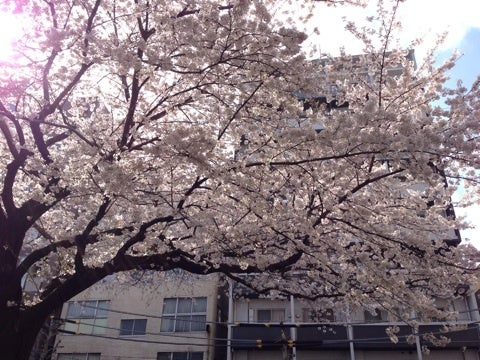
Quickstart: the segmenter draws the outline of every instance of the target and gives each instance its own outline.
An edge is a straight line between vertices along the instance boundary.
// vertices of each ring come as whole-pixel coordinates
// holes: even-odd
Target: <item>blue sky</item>
[[[452,69],[449,84],[454,86],[457,80],[461,79],[466,88],[470,87],[480,73],[480,28],[470,28],[461,40],[456,47],[461,54],[460,58],[457,61],[456,66]],[[456,213],[460,216],[465,216],[470,223],[477,228],[462,231],[462,238],[465,240],[469,239],[476,247],[480,249],[480,205],[467,208],[456,207]],[[439,61],[443,60],[451,54],[451,49],[446,49],[438,54]]]
[[[463,80],[464,85],[468,87],[472,85],[480,71],[480,28],[470,28],[458,45],[456,47],[461,54],[454,69],[451,72],[451,78],[449,82],[453,86],[457,78]],[[438,57],[440,61],[448,57],[452,53],[452,49],[448,49],[443,51],[439,52]]]

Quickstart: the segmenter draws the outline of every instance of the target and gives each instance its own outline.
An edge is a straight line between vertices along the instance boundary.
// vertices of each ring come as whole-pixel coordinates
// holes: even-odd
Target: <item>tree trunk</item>
[[[20,311],[16,308],[13,307],[9,308],[0,309],[0,358],[3,360],[28,360],[36,338],[47,316],[37,311]]]

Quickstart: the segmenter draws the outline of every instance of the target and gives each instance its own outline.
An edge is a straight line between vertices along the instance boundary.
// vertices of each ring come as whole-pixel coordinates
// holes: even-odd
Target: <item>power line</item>
[[[161,332],[157,333],[151,332],[143,332],[145,333],[134,335],[118,335],[121,336],[125,336],[125,339],[128,339],[128,336],[140,336],[147,335],[167,337],[182,339],[210,340],[221,341],[229,341],[225,338],[203,337],[197,336],[183,335],[187,332]],[[82,325],[104,329],[113,330],[120,332],[123,329],[118,328],[100,325],[94,324],[89,323],[78,320],[59,318],[52,318],[53,320],[58,321],[64,323],[69,323],[78,325]],[[72,332],[75,336],[77,332],[70,331],[68,333]],[[79,334],[80,335],[84,335],[83,333]],[[248,339],[244,341],[249,341]]]
[[[65,330],[57,330],[61,333],[73,335],[80,335],[107,339],[112,340],[133,342],[140,343],[146,343],[183,346],[187,345],[202,347],[223,348],[229,346],[226,344],[218,344],[180,343],[143,339],[133,339],[126,337],[115,337],[104,335],[83,333]],[[347,339],[327,339],[316,342],[302,342],[296,341],[295,344],[304,344],[310,347],[320,347],[326,344],[354,343],[354,345],[360,343],[373,343],[378,342],[391,341],[391,337],[386,336],[384,337],[367,338]],[[246,345],[251,344],[256,348],[259,343],[266,347],[282,344],[284,342],[279,336],[278,340],[248,339],[209,338],[212,340],[227,342],[229,340],[235,343],[243,342]],[[417,334],[397,335],[398,339],[406,339],[411,335],[415,335],[420,337],[424,335],[439,335],[448,336],[448,334],[466,331],[477,327],[472,325],[478,325],[480,321],[476,321],[467,324],[466,328],[455,329],[445,332],[440,330],[432,332],[418,332]],[[149,335],[166,336],[170,334],[156,333],[149,333]],[[121,330],[117,328],[98,326],[97,327],[117,330]],[[71,320],[60,319],[58,320],[69,321],[81,325],[81,323],[71,321]],[[478,345],[478,340],[472,341],[472,345]],[[182,335],[176,338],[190,338],[190,337]],[[82,325],[95,326],[91,324],[84,323]],[[203,340],[210,340],[208,338],[199,338]],[[469,342],[462,339],[462,343]]]
[[[208,320],[203,321],[191,319],[188,322],[195,323],[200,323],[216,325],[248,326],[255,325],[268,327],[273,325],[274,326],[299,327],[306,326],[315,326],[315,323],[301,322],[278,322],[274,323],[266,322],[245,322],[235,321],[231,322],[207,321]],[[326,322],[320,323],[327,325],[364,325],[387,324],[394,324],[400,322],[408,325],[408,321],[415,321],[420,319],[420,317],[412,317],[404,320],[400,318],[396,321],[380,320],[371,320],[367,321],[363,320],[354,321]],[[104,308],[81,304],[82,307],[90,308],[115,313],[138,316],[147,318],[160,319],[177,320],[171,316],[173,315],[156,315],[119,310],[108,308]],[[477,308],[466,310],[455,312],[458,314],[465,314],[480,310]],[[444,324],[449,322],[447,321],[430,322],[430,324],[434,325],[438,323]],[[176,315],[185,315],[180,313]],[[186,316],[191,313],[185,313]],[[463,321],[470,321],[468,320],[460,320]],[[80,304],[82,301],[78,301]],[[74,316],[72,319],[76,319]]]
[[[187,343],[185,342],[179,343],[164,341],[153,340],[143,339],[134,339],[126,337],[117,337],[98,334],[92,334],[76,332],[65,330],[58,329],[58,332],[73,335],[79,335],[105,339],[112,340],[140,343],[161,344],[166,345],[187,346],[210,347],[225,347],[228,345],[219,345],[204,343]],[[202,339],[207,341],[208,339]]]

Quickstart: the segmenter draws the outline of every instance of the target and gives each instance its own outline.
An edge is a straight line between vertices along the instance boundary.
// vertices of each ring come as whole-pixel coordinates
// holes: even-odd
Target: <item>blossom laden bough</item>
[[[307,61],[300,46],[307,36],[273,12],[278,2],[244,1],[219,6],[216,1],[167,1],[99,1],[23,4],[22,11],[37,18],[17,45],[18,63],[3,65],[0,75],[6,86],[0,94],[0,178],[2,187],[0,209],[0,343],[8,351],[7,358],[25,359],[37,331],[50,311],[110,274],[136,269],[164,271],[180,269],[199,275],[220,272],[262,293],[293,294],[334,308],[343,301],[351,307],[370,306],[416,310],[427,316],[439,316],[431,296],[454,297],[459,283],[474,289],[477,253],[472,248],[456,246],[461,223],[453,218],[449,200],[457,178],[466,180],[476,189],[478,182],[478,87],[449,91],[449,111],[431,107],[431,102],[446,93],[442,86],[453,59],[436,70],[430,58],[416,69],[409,51],[390,48],[397,24],[381,12],[390,29],[378,32],[379,48],[368,37],[365,55]],[[32,301],[21,293],[22,278],[30,271],[38,272],[39,297]],[[309,1],[302,10],[307,18],[310,6],[319,6]]]

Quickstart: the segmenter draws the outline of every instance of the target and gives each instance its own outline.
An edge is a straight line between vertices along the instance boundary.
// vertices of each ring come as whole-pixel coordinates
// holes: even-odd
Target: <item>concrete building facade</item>
[[[479,360],[480,342],[479,324],[480,318],[474,294],[456,299],[448,308],[457,314],[449,323],[457,326],[453,331],[445,332],[441,321],[420,322],[418,329],[413,329],[395,314],[384,311],[351,310],[343,308],[323,309],[309,302],[291,297],[282,299],[261,298],[241,285],[231,282],[229,289],[223,286],[224,282],[219,276],[200,277],[178,273],[166,274],[147,274],[148,280],[138,279],[138,283],[106,281],[82,293],[64,305],[60,319],[62,323],[56,341],[54,359],[61,360],[212,360],[216,359],[239,360],[378,360],[382,359],[397,360]],[[444,346],[435,346],[425,337],[427,333],[447,337],[451,340]],[[393,342],[386,328],[394,329],[399,342]],[[414,313],[411,318],[418,318]]]
[[[138,274],[138,280],[132,279],[123,284],[113,280],[103,282],[81,293],[63,306],[60,320],[63,324],[57,335],[54,360],[125,360],[130,359],[185,360],[214,360],[216,329],[215,322],[218,314],[217,301],[219,281],[217,276],[198,277],[180,272],[171,272],[164,274]]]

